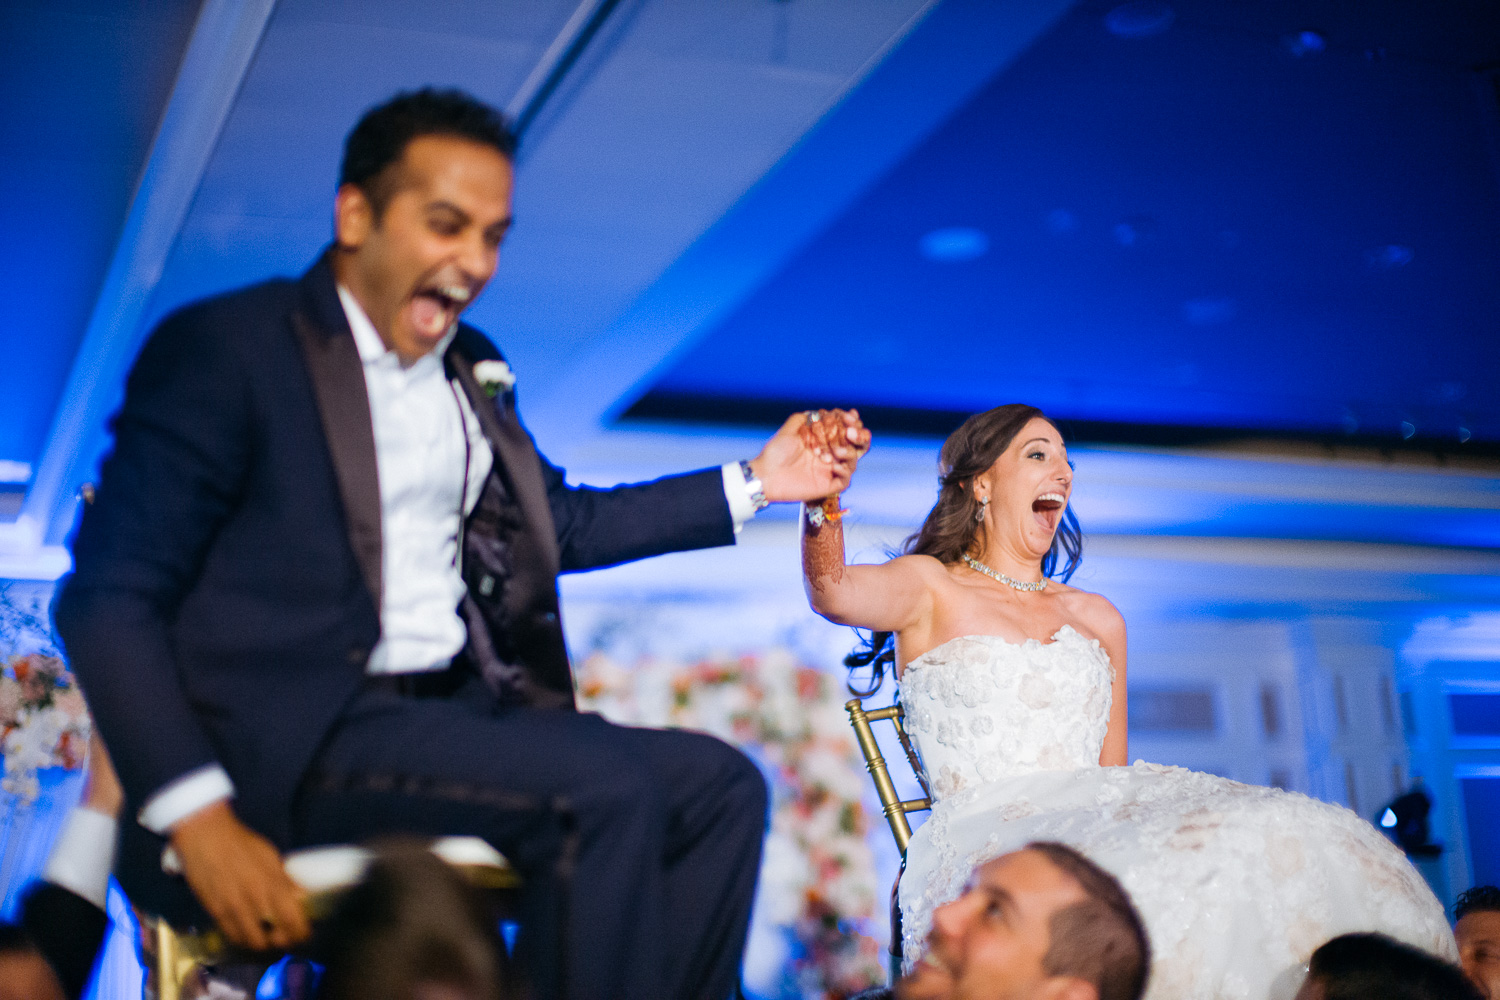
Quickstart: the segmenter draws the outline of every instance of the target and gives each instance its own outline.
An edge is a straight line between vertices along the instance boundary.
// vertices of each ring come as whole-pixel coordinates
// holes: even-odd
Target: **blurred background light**
[[[1323,35],[1315,31],[1303,30],[1284,36],[1283,45],[1293,56],[1300,57],[1322,53],[1327,47],[1327,40]]]
[[[989,237],[981,230],[970,227],[949,227],[931,231],[924,235],[919,242],[920,253],[927,259],[940,262],[958,262],[974,260],[988,252],[990,244]]]

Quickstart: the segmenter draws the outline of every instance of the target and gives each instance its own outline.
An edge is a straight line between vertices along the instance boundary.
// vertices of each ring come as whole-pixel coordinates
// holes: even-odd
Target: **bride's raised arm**
[[[902,556],[881,564],[847,564],[842,519],[838,495],[817,504],[804,504],[801,525],[801,545],[804,585],[810,604],[817,613],[835,623],[898,633],[932,614],[932,590],[927,579],[935,572],[942,573],[941,564],[928,556]]]

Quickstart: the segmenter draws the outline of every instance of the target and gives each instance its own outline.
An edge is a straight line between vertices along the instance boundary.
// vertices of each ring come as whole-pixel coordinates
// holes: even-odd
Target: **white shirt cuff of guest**
[[[70,891],[101,909],[106,909],[108,883],[115,861],[117,822],[114,817],[80,806],[71,811],[54,845],[42,876],[43,880]]]
[[[158,835],[166,836],[177,823],[204,808],[234,796],[234,785],[220,764],[208,764],[189,772],[166,785],[148,800],[138,814],[140,824]]]
[[[739,462],[724,463],[721,469],[724,489],[732,520],[735,535],[741,532],[743,525],[755,516],[757,512],[749,485],[746,481]]]

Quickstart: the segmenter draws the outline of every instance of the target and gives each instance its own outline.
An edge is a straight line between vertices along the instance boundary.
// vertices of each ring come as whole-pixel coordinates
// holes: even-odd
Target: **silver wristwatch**
[[[750,498],[757,513],[770,505],[765,495],[763,484],[755,475],[748,460],[740,460],[739,466],[750,494]]]

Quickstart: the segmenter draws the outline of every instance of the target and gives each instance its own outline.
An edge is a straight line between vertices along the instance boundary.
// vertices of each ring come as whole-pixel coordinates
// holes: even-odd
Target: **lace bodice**
[[[905,724],[916,745],[936,799],[1003,778],[1039,771],[1097,767],[1110,713],[1114,670],[1103,648],[1065,624],[1047,644],[1033,639],[1019,645],[996,636],[980,635],[953,639],[908,662],[899,684],[906,719]]]

